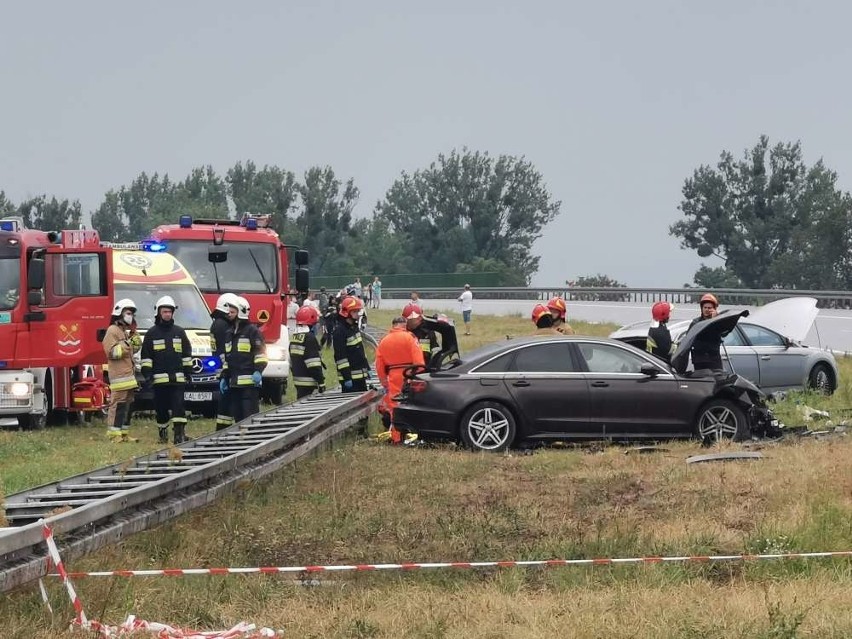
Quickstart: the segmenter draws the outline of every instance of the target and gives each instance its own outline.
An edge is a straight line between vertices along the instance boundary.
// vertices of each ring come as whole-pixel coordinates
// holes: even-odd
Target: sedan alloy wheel
[[[490,451],[503,451],[511,444],[515,437],[516,427],[514,417],[506,407],[496,402],[478,402],[465,413],[461,423],[461,435],[463,442],[475,450]]]
[[[747,438],[749,430],[746,421],[746,417],[743,411],[732,401],[721,399],[714,399],[704,405],[699,413],[696,430],[698,438],[705,443],[717,443],[723,440],[729,440],[740,441]]]

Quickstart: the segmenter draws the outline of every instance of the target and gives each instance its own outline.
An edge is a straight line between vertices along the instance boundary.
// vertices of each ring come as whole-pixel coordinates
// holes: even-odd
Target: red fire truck
[[[176,257],[190,273],[212,310],[219,295],[228,291],[245,297],[251,305],[250,320],[259,326],[267,344],[268,365],[263,374],[263,397],[276,404],[280,403],[289,377],[289,335],[286,324],[287,296],[308,292],[307,250],[295,250],[294,290],[290,288],[288,248],[269,225],[271,216],[245,214],[240,220],[194,219],[188,215],[181,215],[177,224],[162,225],[152,231],[151,240],[160,243],[162,249]]]
[[[110,249],[101,245],[98,233],[92,230],[64,230],[59,233],[25,229],[20,218],[0,219],[0,417],[15,417],[22,428],[42,428],[50,412],[56,410],[78,412],[71,390],[84,384],[106,359],[98,339],[109,324],[113,301],[113,282]]]

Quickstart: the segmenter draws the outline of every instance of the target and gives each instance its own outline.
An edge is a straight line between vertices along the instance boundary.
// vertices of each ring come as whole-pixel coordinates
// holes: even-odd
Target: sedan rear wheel
[[[714,399],[705,404],[699,412],[696,425],[696,434],[702,442],[710,444],[716,443],[726,440],[740,441],[749,437],[750,431],[745,414],[742,409],[730,400],[720,399]]]
[[[478,402],[469,408],[462,419],[460,430],[461,437],[464,443],[475,450],[497,452],[507,449],[514,439],[516,432],[516,424],[513,415],[504,405],[494,402]]]

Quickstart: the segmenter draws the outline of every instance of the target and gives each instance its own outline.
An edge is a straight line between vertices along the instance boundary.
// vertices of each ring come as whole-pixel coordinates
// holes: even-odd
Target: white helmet
[[[238,297],[236,307],[237,305],[238,313],[237,318],[241,320],[248,320],[250,313],[250,306],[249,301],[242,297]]]
[[[112,317],[117,317],[121,316],[123,309],[128,308],[134,313],[136,313],[137,309],[135,302],[131,299],[127,298],[123,298],[115,302],[112,313]]]
[[[215,309],[227,313],[228,311],[228,307],[231,306],[238,308],[238,303],[239,297],[233,293],[223,293],[217,300]]]
[[[178,307],[174,300],[171,296],[167,295],[158,299],[155,305],[155,313],[158,313],[161,307],[168,307],[175,311]]]

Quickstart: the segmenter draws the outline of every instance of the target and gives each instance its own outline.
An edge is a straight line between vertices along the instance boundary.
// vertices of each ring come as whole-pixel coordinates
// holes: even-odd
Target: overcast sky
[[[773,142],[801,140],[809,165],[821,157],[840,174],[840,187],[852,190],[852,145],[850,139],[852,38],[848,37],[852,5],[840,2],[727,1],[521,2],[486,1],[228,2],[206,0],[193,2],[5,2],[0,10],[0,187],[14,201],[42,193],[80,199],[85,210],[96,208],[107,190],[131,182],[141,171],[167,173],[180,180],[195,166],[209,163],[222,174],[238,160],[281,166],[300,174],[312,164],[331,165],[341,179],[353,177],[362,194],[356,213],[366,217],[399,173],[427,166],[440,153],[459,148],[526,156],[541,172],[563,211],[536,246],[542,265],[533,283],[546,285],[601,272],[633,286],[678,286],[691,280],[700,260],[668,234],[668,226],[678,219],[681,183],[701,163],[715,163],[724,148],[739,155],[765,132]]]

